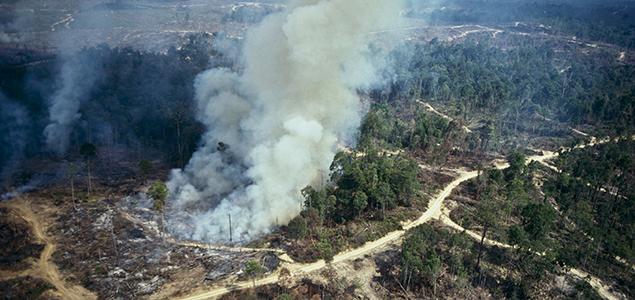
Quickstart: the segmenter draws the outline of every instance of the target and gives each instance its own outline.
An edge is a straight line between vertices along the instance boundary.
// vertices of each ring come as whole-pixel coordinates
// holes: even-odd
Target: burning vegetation
[[[62,1],[55,3],[22,0],[0,5],[0,208],[0,297],[8,299],[184,299],[197,294],[226,299],[427,299],[431,298],[484,299],[634,299],[633,266],[635,262],[635,152],[635,81],[632,8],[603,3],[586,9],[550,3],[449,3],[443,8],[427,2],[301,0],[286,4],[205,2],[115,3]]]

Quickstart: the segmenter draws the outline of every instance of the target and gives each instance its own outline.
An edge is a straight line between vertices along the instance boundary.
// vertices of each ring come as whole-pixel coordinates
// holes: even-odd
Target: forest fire
[[[197,228],[190,234],[193,239],[226,240],[229,225],[224,219],[230,213],[234,218],[234,234],[244,241],[269,231],[278,224],[285,224],[298,214],[302,200],[299,191],[319,178],[320,172],[327,170],[334,155],[336,138],[350,144],[360,121],[357,108],[360,104],[354,90],[367,88],[382,81],[378,74],[382,67],[378,61],[373,61],[362,37],[365,33],[382,29],[395,22],[400,8],[398,3],[381,1],[368,2],[314,1],[292,1],[282,13],[270,16],[247,35],[243,51],[245,69],[241,75],[225,69],[213,69],[200,74],[196,81],[199,120],[206,125],[205,145],[197,151],[184,169],[173,171],[168,184],[174,197],[174,207],[196,204],[205,208],[207,212],[191,217]],[[213,206],[199,203],[212,196],[222,198],[221,203]]]
[[[228,0],[143,1],[69,0],[13,0],[0,4],[0,182],[0,282],[0,298],[15,299],[354,299],[504,299],[634,299],[635,232],[633,228],[635,172],[635,92],[634,43],[635,7],[609,2],[446,1],[441,8],[436,1],[291,0],[235,3]]]

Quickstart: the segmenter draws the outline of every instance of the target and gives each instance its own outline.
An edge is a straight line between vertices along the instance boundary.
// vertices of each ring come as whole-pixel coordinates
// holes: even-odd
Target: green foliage
[[[288,228],[289,233],[291,237],[297,240],[303,239],[306,235],[307,231],[307,223],[305,219],[301,216],[296,216],[296,217],[292,219],[289,223]]]
[[[73,164],[71,164],[65,174],[67,178],[68,178],[72,180],[76,174],[79,170],[79,167]]]
[[[332,247],[330,242],[328,240],[324,239],[323,240],[315,245],[317,247],[319,254],[320,258],[324,259],[326,263],[331,263],[335,254]]]
[[[576,125],[583,123],[595,125],[611,125],[611,130],[619,134],[635,129],[635,79],[635,67],[628,65],[612,65],[614,59],[607,59],[611,64],[565,58],[566,62],[552,49],[558,45],[537,42],[528,37],[509,38],[506,50],[490,46],[487,39],[475,43],[472,39],[460,44],[444,45],[433,40],[426,44],[407,44],[404,50],[395,50],[392,54],[396,62],[397,80],[393,86],[405,99],[418,99],[432,103],[443,103],[449,110],[456,123],[485,119],[487,123],[466,140],[461,140],[458,133],[448,129],[438,120],[433,128],[420,117],[416,117],[416,128],[405,128],[401,135],[387,109],[373,109],[366,119],[368,126],[362,126],[360,145],[365,146],[373,138],[398,146],[402,145],[416,148],[419,143],[424,148],[437,145],[429,142],[440,136],[454,136],[450,141],[456,145],[467,142],[471,150],[499,150],[499,138],[517,139],[519,132],[542,135],[557,134],[567,130],[558,122],[566,122]],[[399,141],[389,142],[389,135],[397,137]],[[407,56],[404,52],[413,53]]]
[[[414,203],[418,209],[423,209],[427,203],[420,199],[419,191],[421,187],[418,177],[420,169],[415,160],[379,153],[371,145],[363,155],[359,155],[355,152],[350,153],[338,152],[330,167],[332,183],[320,190],[307,186],[300,192],[304,198],[304,210],[300,213],[306,222],[310,237],[318,241],[313,249],[296,249],[292,255],[300,259],[325,259],[328,263],[336,253],[348,246],[357,245],[380,238],[387,233],[401,228],[400,221],[418,217],[418,210],[412,209],[396,214],[391,210],[401,207],[412,207]],[[336,229],[328,229],[334,225]]]
[[[360,128],[360,136],[358,142],[358,148],[363,151],[371,151],[376,147],[399,148],[406,148],[412,150],[418,155],[435,162],[443,162],[452,148],[465,142],[467,136],[462,131],[461,122],[451,122],[440,116],[426,113],[420,103],[410,103],[408,107],[395,107],[381,104],[373,103],[370,110],[365,117]],[[404,122],[410,118],[414,118],[416,122]]]
[[[96,150],[96,146],[94,144],[90,143],[83,143],[81,147],[79,152],[82,156],[84,161],[87,165],[91,163],[93,159],[97,156]]]
[[[263,272],[263,268],[262,267],[258,262],[254,261],[249,261],[245,270],[246,274],[251,277],[258,277]]]
[[[427,275],[438,268],[438,258],[433,246],[436,242],[439,236],[429,224],[423,224],[410,230],[402,246],[402,269],[404,270],[406,277],[412,277],[413,283],[418,284],[430,279]]]
[[[553,223],[556,219],[556,214],[551,205],[542,203],[530,203],[522,209],[522,213],[524,229],[525,231],[532,240],[540,240],[546,237],[547,234],[552,227]]]
[[[509,227],[508,232],[508,236],[509,244],[513,246],[525,247],[526,248],[528,247],[529,239],[528,241],[527,235],[525,231],[521,226],[517,225],[513,225]]]
[[[262,267],[258,262],[254,261],[250,261],[249,263],[248,261],[245,271],[246,275],[252,278],[254,291],[256,287],[255,283],[255,279],[261,275],[263,271]]]
[[[354,153],[347,154],[340,151],[336,156],[331,166],[331,179],[335,181],[337,188],[329,186],[319,191],[310,186],[305,187],[302,191],[305,202],[306,211],[313,209],[317,212],[320,220],[327,220],[342,221],[359,217],[365,212],[371,210],[389,210],[399,206],[410,206],[420,187],[417,177],[419,173],[419,168],[415,160],[380,155],[371,147],[364,156],[356,157]]]
[[[353,280],[353,286],[356,287],[354,288],[363,292],[363,284],[362,280],[358,277],[355,277]]]
[[[144,159],[140,161],[138,165],[139,171],[138,170],[139,176],[140,176],[144,179],[144,184],[146,180],[148,175],[152,174],[155,170],[154,169],[154,165],[150,162]]]
[[[85,193],[81,193],[81,192],[76,195],[76,197],[77,199],[85,203],[86,203],[89,198],[89,197],[90,196]]]
[[[525,164],[525,155],[517,150],[512,150],[509,154],[507,158],[509,164],[509,168],[507,170],[508,177],[513,179],[517,179],[522,175],[525,170],[526,165]]]
[[[158,181],[149,187],[148,194],[152,199],[153,209],[161,214],[163,212],[166,201],[169,191],[166,185],[162,181]]]
[[[635,143],[630,139],[621,139],[617,142],[613,141],[591,147],[579,148],[563,152],[555,164],[562,172],[546,181],[543,188],[547,197],[552,197],[556,202],[562,215],[568,216],[567,225],[560,228],[550,228],[556,233],[559,246],[557,259],[560,264],[572,267],[593,269],[595,276],[610,276],[621,279],[621,286],[626,287],[631,298],[634,294],[635,282],[629,276],[631,270],[624,265],[616,265],[615,257],[619,256],[632,265],[635,261],[635,230],[635,194],[631,191],[635,183],[635,173],[631,161],[635,156]],[[549,222],[540,216],[531,224],[527,223],[525,229],[529,233],[529,227],[538,236],[543,235],[546,230],[541,222]],[[537,207],[527,207],[527,213],[523,210],[524,218],[546,214],[540,212],[545,208]]]
[[[278,296],[278,300],[294,300],[294,297],[288,294],[281,294]]]
[[[490,182],[496,185],[499,185],[503,183],[503,173],[500,169],[496,168],[490,168],[487,170],[487,174],[489,178]]]
[[[451,233],[443,229],[440,230],[426,223],[409,230],[406,234],[402,247],[402,255],[401,266],[403,274],[403,285],[408,286],[411,284],[415,287],[419,288],[430,287],[434,288],[443,265],[447,265],[451,274],[455,275],[464,274],[466,271],[464,264],[473,242],[465,233]]]
[[[603,299],[597,292],[586,280],[587,279],[582,279],[577,281],[575,285],[576,293],[576,299],[593,300],[598,300]]]
[[[360,192],[356,192],[354,197],[352,203],[353,208],[360,214],[366,208],[368,204],[367,199],[368,201],[368,196],[362,191],[358,191]]]
[[[480,202],[477,209],[476,218],[478,221],[486,230],[490,228],[497,227],[499,220],[501,208],[501,202],[496,200],[492,195],[488,194],[482,194]]]
[[[256,289],[255,279],[261,275],[263,271],[262,267],[258,262],[254,261],[250,261],[249,263],[248,261],[245,271],[246,275],[252,278],[254,290]]]

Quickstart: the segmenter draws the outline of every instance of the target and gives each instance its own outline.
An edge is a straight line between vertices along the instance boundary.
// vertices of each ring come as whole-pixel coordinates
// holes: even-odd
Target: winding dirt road
[[[398,241],[404,234],[406,230],[427,222],[431,219],[440,219],[449,226],[462,231],[462,227],[455,223],[442,213],[442,205],[444,200],[452,191],[455,188],[463,182],[477,176],[477,171],[472,171],[452,170],[457,171],[462,175],[455,179],[430,203],[426,212],[417,220],[404,224],[403,230],[394,231],[375,241],[366,243],[365,245],[359,248],[340,253],[333,258],[333,264],[352,259],[383,249],[385,246]],[[213,290],[199,293],[181,298],[183,300],[197,300],[215,298],[232,291],[251,287],[252,283],[246,282],[239,284],[220,287]],[[619,298],[612,294],[604,284],[597,278],[577,269],[570,269],[569,274],[582,278],[586,278],[604,299],[613,300],[618,300]],[[315,263],[309,264],[286,264],[283,266],[292,271],[290,276],[301,276],[307,273],[318,270],[326,266],[325,262],[322,260]],[[537,155],[528,157],[526,162],[536,161],[542,163],[559,155],[557,153],[546,151],[542,151],[543,155]],[[255,285],[259,286],[278,282],[280,278],[278,273],[274,273],[257,281]],[[490,245],[496,245],[502,247],[512,247],[490,239],[486,239],[486,243]],[[495,164],[496,168],[503,169],[510,167],[507,163]],[[480,239],[480,235],[474,232],[466,231],[473,238]],[[603,140],[580,146],[581,147],[590,146],[604,142]]]
[[[9,201],[5,201],[2,205],[11,208],[20,214],[20,216],[30,224],[37,239],[46,245],[36,265],[32,268],[18,275],[22,276],[29,275],[45,279],[54,284],[57,289],[56,293],[64,299],[96,299],[96,296],[80,286],[68,286],[63,280],[55,264],[49,261],[55,250],[55,244],[49,236],[45,234],[47,226],[32,210],[32,205],[30,200],[19,197]],[[452,170],[461,174],[442,190],[429,205],[425,213],[418,220],[403,224],[403,230],[394,231],[375,241],[366,243],[363,247],[343,252],[337,255],[332,259],[334,264],[359,257],[369,253],[380,251],[387,246],[400,240],[407,230],[433,219],[440,219],[450,226],[460,230],[464,230],[442,214],[443,200],[461,183],[477,176],[477,171]],[[186,296],[180,299],[194,300],[215,298],[232,291],[251,287],[252,283],[247,281],[243,283],[221,287],[207,291],[201,291],[193,295]],[[327,265],[323,260],[310,264],[287,263],[291,259],[283,259],[282,266],[290,270],[292,277],[301,277],[306,274],[321,269]],[[583,278],[590,278],[589,283],[596,288],[602,297],[609,300],[618,299],[602,284],[600,280],[581,271],[573,269],[570,274]],[[279,282],[279,271],[257,281],[256,285],[260,286]],[[540,162],[556,157],[558,153],[543,151],[543,155],[532,156],[527,158],[528,162],[533,160]],[[488,244],[506,247],[511,246],[487,239]],[[504,169],[510,166],[502,162],[494,165],[500,169]],[[467,231],[470,236],[480,238],[479,234]],[[605,141],[599,141],[586,146],[597,144]],[[192,246],[201,246],[200,243]]]
[[[375,241],[366,243],[363,247],[343,252],[335,256],[332,263],[336,263],[355,258],[383,249],[387,245],[400,239],[408,229],[415,227],[432,219],[440,217],[442,205],[445,199],[452,191],[455,188],[463,182],[477,176],[477,171],[466,172],[460,171],[461,175],[450,183],[429,205],[425,213],[418,219],[403,225],[403,230],[394,231]],[[185,300],[196,300],[213,298],[235,290],[252,287],[252,283],[246,282],[241,284],[222,287],[195,295],[188,296],[180,299]],[[284,266],[291,271],[291,276],[300,276],[307,273],[318,270],[326,266],[325,261],[321,260],[311,264],[291,264]],[[264,285],[278,282],[278,274],[275,273],[257,281],[256,286]],[[536,160],[543,160],[552,158],[558,154],[550,153],[546,155],[529,157],[527,161]],[[507,168],[509,164],[500,164],[495,167],[502,169]]]
[[[33,211],[32,206],[34,205],[30,199],[21,196],[5,201],[1,205],[14,211],[23,219],[29,223],[36,239],[41,243],[46,245],[35,265],[28,269],[18,274],[13,274],[13,277],[25,276],[29,276],[43,279],[48,281],[55,286],[57,290],[52,292],[63,299],[79,300],[88,299],[97,299],[96,295],[81,286],[75,285],[69,285],[65,283],[56,265],[50,261],[52,254],[55,252],[56,246],[53,240],[45,232],[48,226],[42,219],[45,218],[39,216]],[[40,216],[46,213],[40,208]]]
[[[609,291],[609,287],[603,283],[600,279],[585,272],[577,269],[570,269],[567,273],[575,277],[586,280],[598,293],[602,298],[609,300],[618,300],[621,299],[614,295]],[[480,242],[481,235],[473,231],[464,229],[464,228],[457,224],[449,218],[446,213],[441,215],[440,219],[445,225],[454,229],[460,232],[465,231],[467,235],[476,240]],[[514,248],[510,245],[501,243],[497,241],[486,238],[484,240],[484,244],[491,246],[497,246],[503,248]]]

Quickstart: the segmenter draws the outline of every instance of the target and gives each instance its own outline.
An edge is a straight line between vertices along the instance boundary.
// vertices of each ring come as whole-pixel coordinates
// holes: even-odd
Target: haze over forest
[[[635,67],[635,1],[468,1],[300,0],[247,2],[188,0],[92,0],[80,1],[10,0],[0,4],[0,240],[8,247],[0,252],[0,289],[6,299],[143,298],[185,298],[193,294],[262,299],[364,298],[635,299]],[[236,292],[223,289],[236,284]]]

